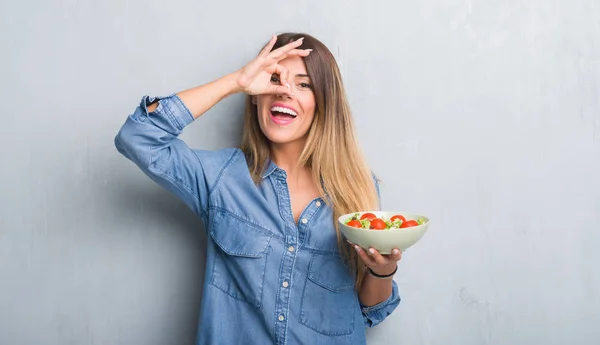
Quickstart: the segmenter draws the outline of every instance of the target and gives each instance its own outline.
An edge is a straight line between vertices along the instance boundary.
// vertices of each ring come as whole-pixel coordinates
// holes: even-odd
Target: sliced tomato
[[[376,218],[377,218],[375,214],[371,213],[367,213],[363,214],[360,218],[360,220],[369,219],[370,221]]]
[[[382,219],[376,218],[370,221],[370,225],[371,229],[376,230],[383,230],[386,228],[386,224]]]
[[[405,228],[414,226],[418,226],[419,225],[417,221],[415,220],[410,220],[403,222],[400,226],[400,228]]]
[[[406,220],[404,216],[400,215],[395,215],[389,219],[393,222],[394,221],[397,219],[399,219],[403,222],[406,222]]]
[[[347,225],[351,227],[361,228],[362,226],[361,222],[355,219],[353,220],[349,221]]]

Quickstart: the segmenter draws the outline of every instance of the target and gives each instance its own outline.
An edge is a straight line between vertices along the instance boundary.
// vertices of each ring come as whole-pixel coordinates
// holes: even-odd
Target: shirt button
[[[284,319],[285,319],[283,315],[280,315],[278,318],[279,321],[284,321]]]
[[[284,281],[282,285],[284,288],[287,288],[289,285],[287,281]]]
[[[321,206],[321,202],[319,201],[317,201],[316,204],[317,207],[320,207]]]
[[[305,218],[303,218],[302,221],[303,224],[305,224],[309,221]]]
[[[292,246],[289,246],[288,251],[290,252],[292,252],[296,249]]]

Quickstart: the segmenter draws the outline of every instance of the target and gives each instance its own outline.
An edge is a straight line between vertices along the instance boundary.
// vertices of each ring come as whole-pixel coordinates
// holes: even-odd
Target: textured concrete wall
[[[174,0],[170,2],[123,1],[79,2],[73,0],[13,2],[0,1],[0,93],[2,100],[0,140],[0,345],[126,344],[193,344],[202,287],[205,237],[200,222],[179,201],[156,186],[114,150],[113,136],[144,94],[163,95],[212,80],[248,62],[274,31],[306,31],[325,41],[339,60],[363,145],[374,171],[381,176],[384,207],[419,212],[432,217],[431,230],[418,245],[407,251],[396,276],[404,302],[386,322],[369,332],[369,344],[551,345],[596,343],[600,335],[600,278],[598,272],[600,231],[600,7],[595,0],[468,1],[464,0],[402,2],[316,1],[287,2],[262,0],[243,2]],[[194,147],[219,148],[238,144],[243,97],[236,96],[224,101],[187,129],[183,137]]]

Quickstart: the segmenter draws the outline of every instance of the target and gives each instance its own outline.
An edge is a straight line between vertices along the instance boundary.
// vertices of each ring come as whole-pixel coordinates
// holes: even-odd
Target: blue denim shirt
[[[393,293],[386,301],[371,307],[362,306],[354,287],[355,278],[344,265],[339,255],[331,208],[320,198],[313,199],[303,211],[297,224],[293,218],[285,171],[271,162],[262,175],[262,181],[257,185],[253,182],[243,153],[238,149],[225,149],[213,151],[190,149],[178,136],[184,128],[194,120],[188,109],[176,95],[157,98],[145,96],[133,114],[128,117],[114,140],[119,152],[132,161],[153,180],[176,195],[203,220],[208,233],[207,256],[201,313],[196,344],[208,345],[237,344],[365,344],[365,328],[380,324],[400,303],[397,284],[393,281]],[[154,112],[148,113],[147,106],[158,98],[160,104]]]

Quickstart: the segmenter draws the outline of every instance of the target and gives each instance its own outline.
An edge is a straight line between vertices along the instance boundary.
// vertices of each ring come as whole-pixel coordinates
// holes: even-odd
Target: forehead
[[[295,56],[292,56],[280,61],[279,64],[284,67],[288,69],[290,76],[296,76],[297,74],[306,75],[307,73],[306,67],[303,59],[299,57]]]

